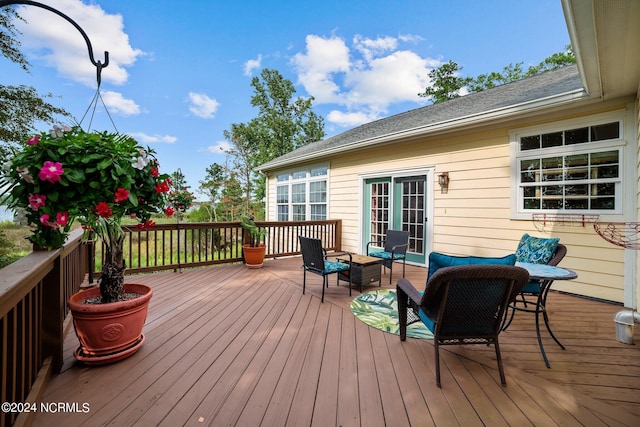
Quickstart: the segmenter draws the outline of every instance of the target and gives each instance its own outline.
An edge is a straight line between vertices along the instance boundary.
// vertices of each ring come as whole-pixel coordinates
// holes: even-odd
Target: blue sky
[[[110,64],[102,72],[101,94],[109,112],[108,116],[100,103],[94,115],[89,112],[81,123],[85,129],[114,130],[110,115],[118,131],[128,133],[157,151],[162,171],[170,173],[180,168],[195,191],[209,164],[225,162],[228,145],[222,134],[234,123],[247,122],[258,113],[249,103],[252,95],[251,78],[260,74],[262,68],[275,69],[294,83],[299,97],[315,96],[314,110],[324,118],[327,137],[363,123],[426,105],[428,101],[417,96],[429,84],[428,71],[451,59],[463,67],[463,77],[498,71],[510,63],[536,64],[570,44],[560,0],[401,0],[249,1],[193,0],[183,1],[151,0],[41,0],[71,17],[86,31],[93,45],[95,60],[104,60],[104,50],[109,51]],[[96,91],[95,69],[89,60],[85,43],[79,32],[61,17],[34,6],[21,6],[19,12],[29,23],[20,26],[22,49],[32,64],[30,76],[4,58],[0,58],[0,83],[7,85],[26,84],[61,98],[53,100],[81,121]]]

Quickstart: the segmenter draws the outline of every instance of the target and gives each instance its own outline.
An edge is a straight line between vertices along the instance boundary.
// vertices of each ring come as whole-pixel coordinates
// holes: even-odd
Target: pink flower
[[[46,202],[46,197],[45,195],[35,194],[29,194],[29,204],[30,208],[34,211],[37,211],[40,207],[45,206]]]
[[[27,141],[27,145],[35,145],[40,141],[41,137],[40,135],[36,135]]]
[[[46,161],[41,169],[39,174],[39,178],[44,181],[48,181],[54,183],[60,181],[60,177],[64,172],[61,163],[57,162]]]
[[[56,222],[51,222],[49,221],[50,217],[48,214],[44,214],[40,216],[40,223],[44,225],[55,229],[58,225],[57,226]]]
[[[69,215],[67,211],[65,211],[57,214],[56,219],[57,224],[58,224],[63,227],[67,225],[69,221]]]
[[[129,191],[123,188],[118,188],[116,192],[115,193],[115,201],[119,203],[120,202],[128,199],[129,195]]]

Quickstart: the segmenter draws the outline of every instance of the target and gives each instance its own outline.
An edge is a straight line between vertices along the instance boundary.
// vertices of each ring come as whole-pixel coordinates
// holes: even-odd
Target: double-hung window
[[[277,216],[278,221],[327,220],[327,192],[328,166],[320,165],[283,172],[276,175],[276,194]]]
[[[515,171],[515,190],[517,194],[513,201],[516,218],[529,218],[536,213],[601,214],[620,214],[622,210],[623,149],[624,145],[622,119],[608,117],[581,123],[566,122],[553,128],[529,129],[510,133],[515,154],[512,165]]]

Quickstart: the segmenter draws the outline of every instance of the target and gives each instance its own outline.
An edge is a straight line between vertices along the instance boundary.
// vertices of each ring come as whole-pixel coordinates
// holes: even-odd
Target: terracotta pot
[[[125,284],[124,293],[139,293],[140,297],[130,300],[104,304],[83,304],[86,300],[101,295],[98,287],[76,293],[69,299],[68,304],[73,316],[73,322],[76,334],[80,342],[80,347],[73,352],[76,359],[88,364],[102,364],[115,362],[133,354],[139,349],[144,341],[142,331],[147,315],[149,303],[152,296],[152,289],[146,285],[136,284]]]
[[[262,268],[264,260],[266,251],[266,247],[263,243],[257,247],[252,247],[249,245],[242,245],[245,263],[248,268]]]

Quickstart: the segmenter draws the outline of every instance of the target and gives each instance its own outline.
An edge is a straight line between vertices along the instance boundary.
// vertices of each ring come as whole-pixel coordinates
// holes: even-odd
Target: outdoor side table
[[[362,292],[363,285],[369,285],[376,282],[381,286],[381,269],[382,259],[368,256],[356,254],[352,256],[351,264],[352,284],[359,286],[360,292]],[[348,271],[338,273],[338,279],[347,282],[349,281]],[[339,261],[348,263],[350,260],[343,258],[338,258]]]

